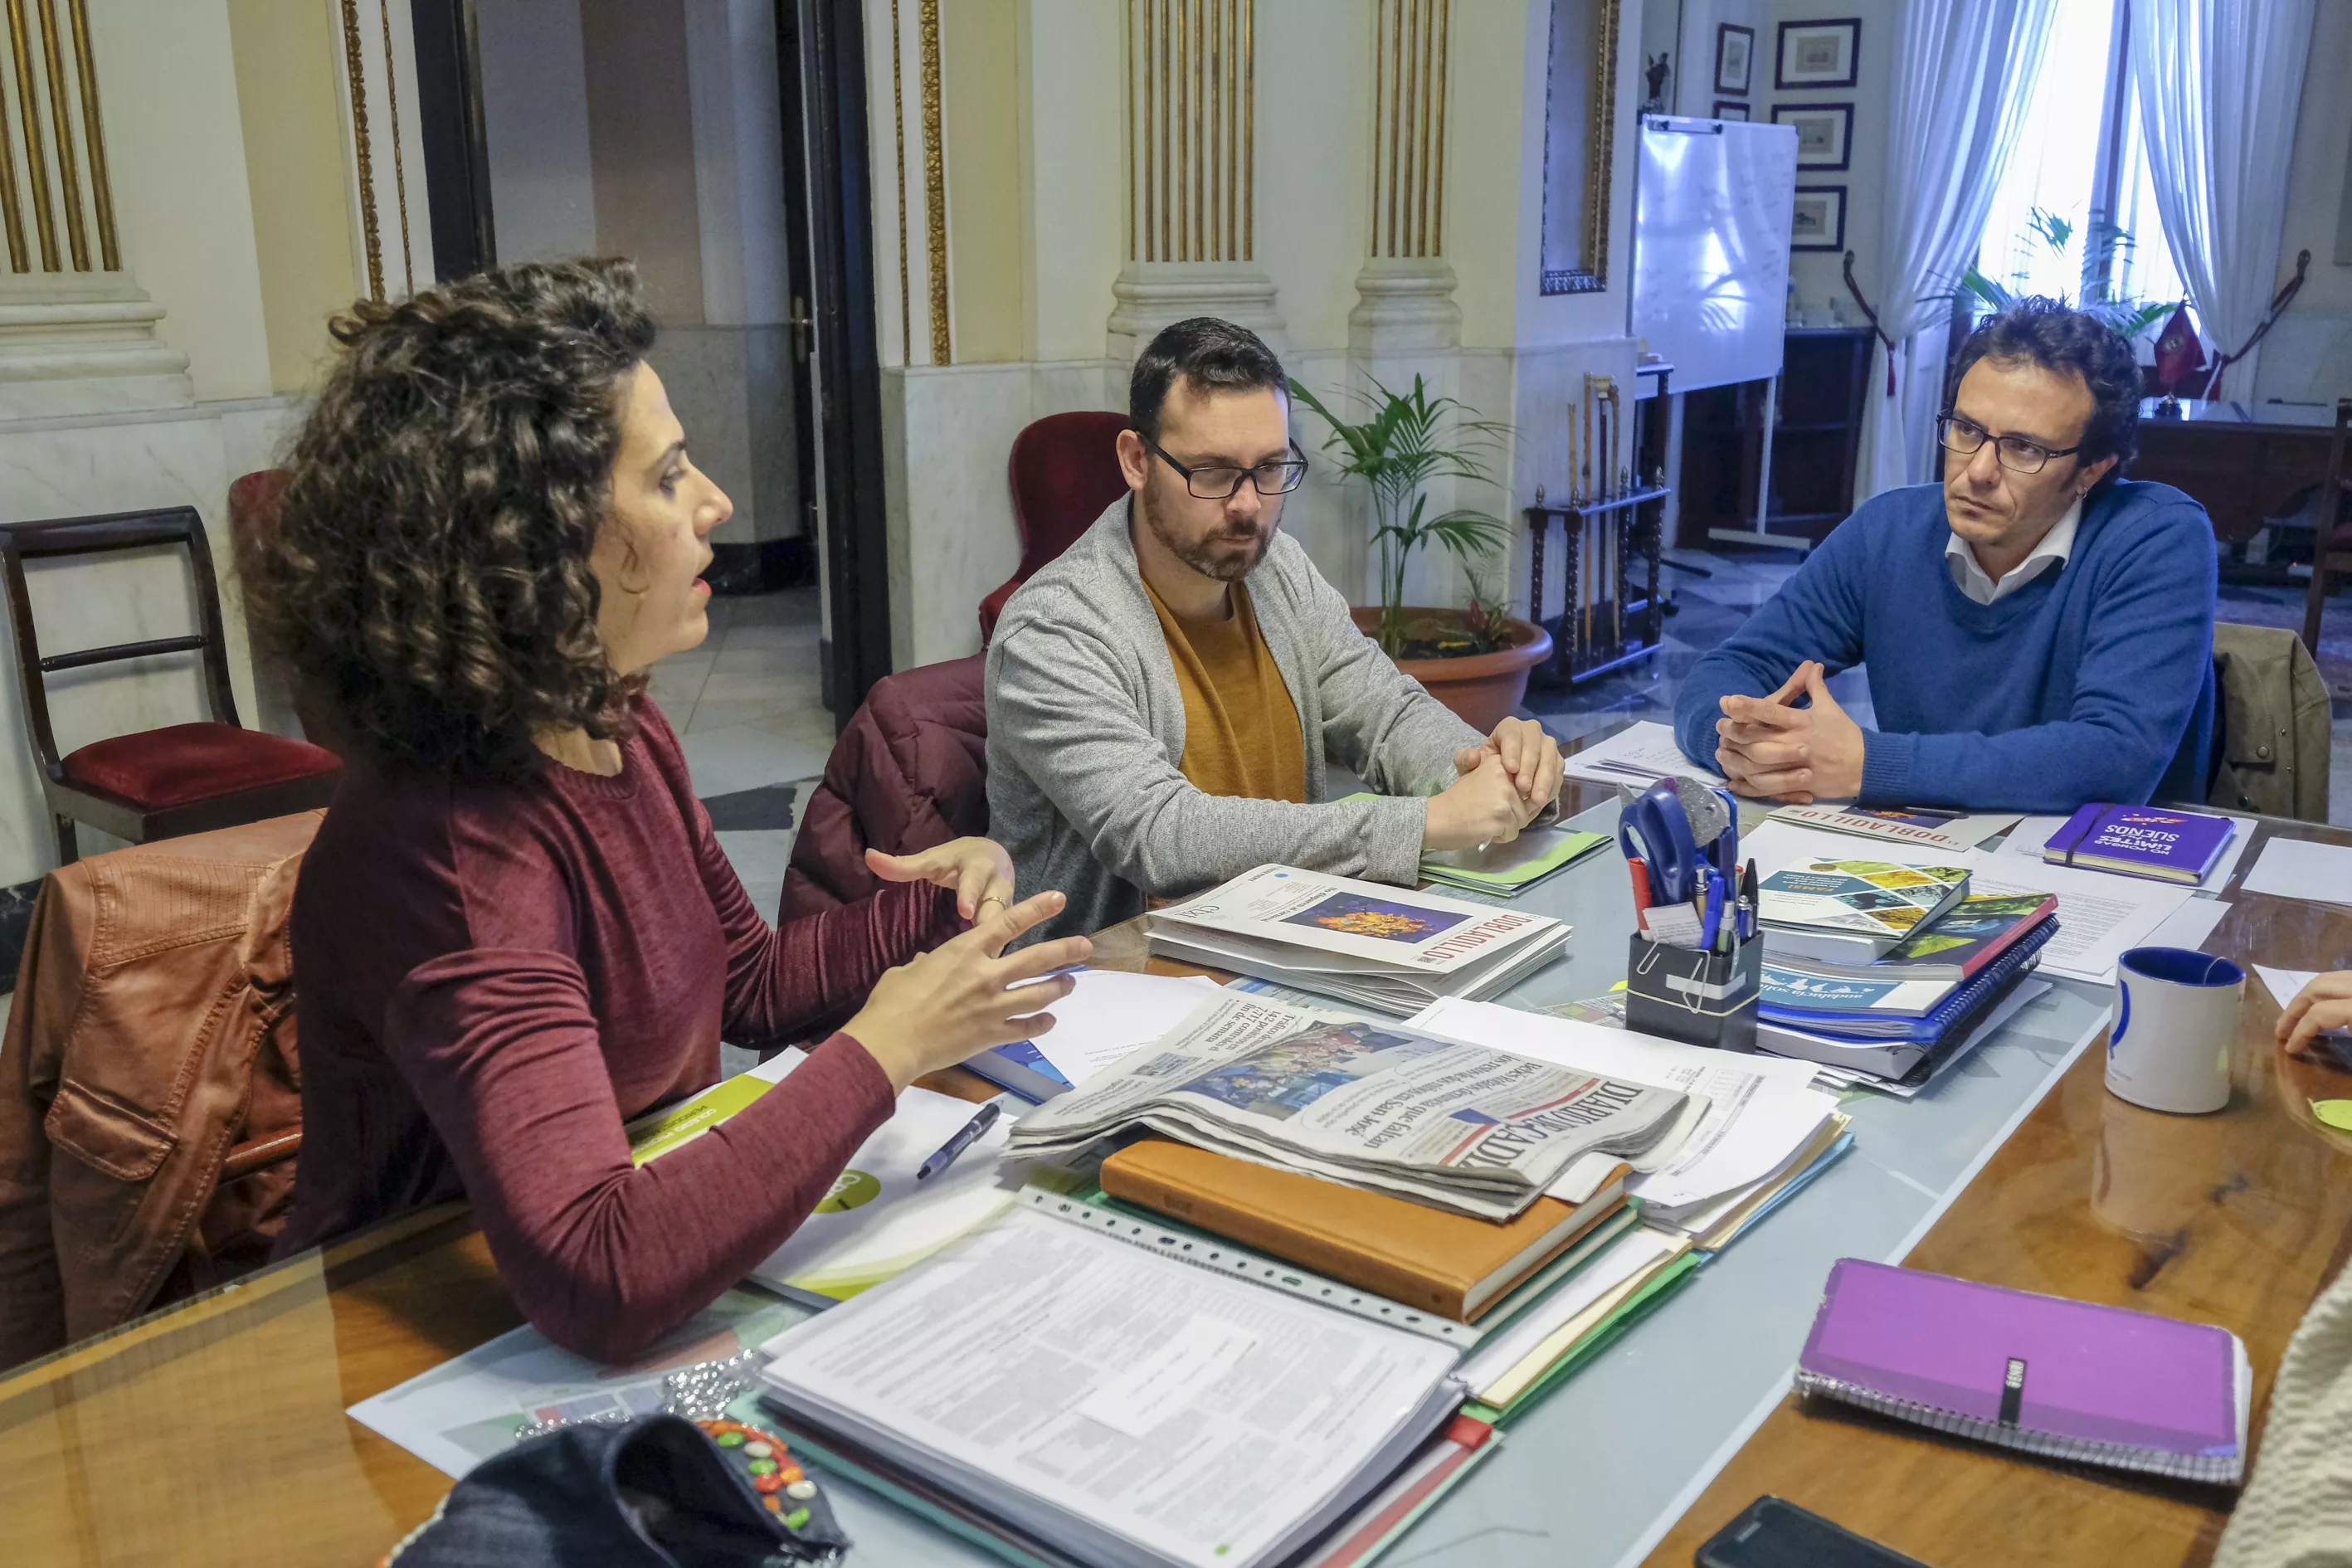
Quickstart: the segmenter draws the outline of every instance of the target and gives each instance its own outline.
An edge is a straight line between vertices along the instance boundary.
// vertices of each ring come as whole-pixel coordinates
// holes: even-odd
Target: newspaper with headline
[[[1434,1039],[1395,1026],[1343,1019],[1228,991],[1205,1003],[1176,1028],[1073,1090],[1030,1111],[1013,1130],[1007,1152],[1015,1157],[1059,1154],[1108,1136],[1148,1129],[1201,1146],[1494,1220],[1513,1217],[1576,1165],[1655,1165],[1689,1130],[1692,1096],[1471,1045]]]

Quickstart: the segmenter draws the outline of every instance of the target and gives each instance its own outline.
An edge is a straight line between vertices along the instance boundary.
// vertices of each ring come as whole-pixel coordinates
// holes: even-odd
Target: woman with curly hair
[[[404,1209],[463,1194],[471,1199],[502,1277],[528,1317],[554,1341],[600,1359],[625,1359],[707,1304],[789,1237],[914,1078],[1051,1025],[1026,1014],[1068,993],[1066,978],[1007,991],[1086,957],[1082,938],[1002,956],[1006,942],[1062,908],[1055,892],[1013,904],[1009,859],[985,838],[869,862],[891,884],[868,901],[770,929],[743,893],[691,788],[676,734],[644,693],[647,667],[706,637],[708,536],[731,503],[695,466],[646,353],[656,336],[629,263],[512,266],[388,303],[362,303],[333,325],[343,349],[298,438],[277,523],[246,545],[243,574],[258,636],[284,657],[347,760],[346,777],[303,864],[291,918],[303,1054],[304,1141],[283,1255]],[[623,1121],[716,1080],[720,1040],[785,1041],[856,1013],[750,1109],[653,1164],[633,1166]]]

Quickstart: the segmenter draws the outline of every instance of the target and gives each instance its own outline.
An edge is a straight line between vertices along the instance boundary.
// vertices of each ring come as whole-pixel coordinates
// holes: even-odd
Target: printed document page
[[[1739,1054],[1683,1045],[1637,1033],[1536,1015],[1500,1005],[1450,999],[1438,1002],[1409,1023],[1414,1029],[1631,1081],[1648,1083],[1705,1097],[1707,1108],[1682,1148],[1662,1168],[1636,1179],[1628,1191],[1661,1210],[1677,1210],[1741,1189],[1769,1175],[1836,1110],[1836,1099],[1811,1087],[1815,1074],[1810,1063],[1756,1054]]]
[[[1962,858],[1971,870],[1971,893],[2009,894],[2041,892],[2058,896],[2058,931],[2042,951],[2040,973],[2112,985],[2116,963],[2123,952],[2157,941],[2160,930],[2194,898],[2194,889],[2079,868],[2053,866],[2021,858],[1979,850]]]
[[[1036,1213],[1020,1211],[929,1263],[768,1343],[770,1396],[933,1477],[1087,1560],[1247,1568],[1291,1547],[1304,1524],[1380,1479],[1367,1472],[1413,1427],[1433,1427],[1461,1393],[1449,1375],[1457,1353],[1447,1346],[1149,1252]]]
[[[1710,784],[1722,784],[1722,778],[1683,755],[1670,726],[1643,720],[1632,724],[1623,731],[1562,759],[1565,775],[1603,784],[1629,784],[1639,789],[1667,775],[1687,777]]]

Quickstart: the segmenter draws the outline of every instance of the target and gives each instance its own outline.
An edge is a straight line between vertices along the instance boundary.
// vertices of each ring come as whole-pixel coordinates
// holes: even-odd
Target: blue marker
[[[919,1183],[945,1171],[973,1143],[988,1131],[999,1117],[1002,1110],[997,1103],[992,1102],[983,1106],[978,1113],[938,1151],[924,1161],[919,1168],[916,1178]]]

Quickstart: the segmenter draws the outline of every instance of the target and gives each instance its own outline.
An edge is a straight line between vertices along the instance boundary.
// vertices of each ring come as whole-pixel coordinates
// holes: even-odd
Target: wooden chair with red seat
[[[2347,473],[2347,433],[2352,433],[2352,398],[2339,398],[2323,485],[2314,505],[2314,566],[2308,589],[2303,640],[2315,659],[2330,574],[2352,573],[2352,473]]]
[[[176,508],[0,526],[0,572],[5,572],[25,710],[56,832],[59,865],[78,859],[77,821],[135,844],[271,818],[327,805],[340,774],[335,754],[304,742],[240,727],[230,681],[217,587],[204,524],[194,508]],[[40,652],[25,567],[26,561],[96,556],[184,544],[194,573],[198,631],[46,656]],[[45,677],[58,672],[179,652],[198,653],[211,719],[100,740],[60,757],[50,720]]]
[[[1031,575],[1058,557],[1128,487],[1117,457],[1116,437],[1130,423],[1126,416],[1110,412],[1085,411],[1053,415],[1031,423],[1015,437],[1007,464],[1014,520],[1022,541],[1022,555],[1015,574],[982,601],[978,613],[984,647],[1007,600]]]

